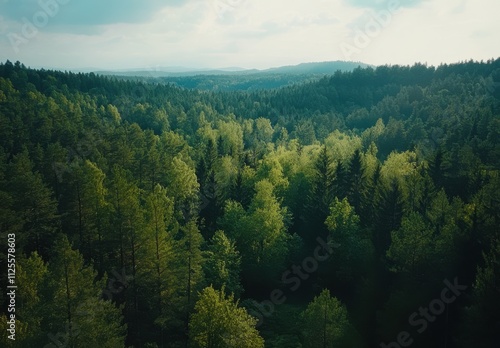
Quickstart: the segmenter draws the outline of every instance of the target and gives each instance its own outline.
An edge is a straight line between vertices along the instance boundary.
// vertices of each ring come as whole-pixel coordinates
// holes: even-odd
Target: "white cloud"
[[[48,30],[50,23],[26,43],[20,44],[18,54],[13,51],[5,34],[9,32],[21,33],[20,23],[0,21],[4,34],[0,34],[0,60],[19,60],[29,65],[66,68],[81,67],[119,68],[169,66],[216,67],[237,66],[262,68],[304,62],[346,59],[340,44],[354,45],[356,30],[364,31],[373,13],[385,8],[379,4],[376,10],[350,5],[346,1],[302,0],[291,2],[283,0],[219,0],[201,1],[191,0],[181,5],[158,10],[149,22],[113,24],[88,27],[81,35]],[[387,26],[382,25],[378,34],[371,37],[368,45],[353,54],[348,58],[374,64],[411,64],[418,61],[433,64],[469,59],[486,59],[500,56],[500,48],[495,37],[500,30],[500,22],[495,19],[500,8],[496,0],[423,1],[418,5],[398,9]]]

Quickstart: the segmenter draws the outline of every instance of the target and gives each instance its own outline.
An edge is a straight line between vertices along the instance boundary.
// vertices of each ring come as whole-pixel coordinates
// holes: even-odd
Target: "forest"
[[[244,91],[184,89],[157,77],[143,81],[96,74],[34,69],[8,61],[0,64],[0,329],[0,347],[258,348],[410,347],[498,347],[500,332],[500,59],[439,65],[385,66],[359,68],[288,86]]]
[[[172,72],[165,68],[157,67],[152,69],[137,71],[103,71],[98,73],[102,75],[110,75],[135,81],[158,83],[159,82],[166,84],[170,83],[183,88],[200,90],[217,91],[252,91],[264,89],[273,89],[318,80],[326,75],[330,75],[338,71],[351,71],[358,67],[367,68],[369,65],[359,62],[331,61],[329,62],[305,63],[293,66],[287,66],[263,70],[251,69],[225,70],[187,71]]]

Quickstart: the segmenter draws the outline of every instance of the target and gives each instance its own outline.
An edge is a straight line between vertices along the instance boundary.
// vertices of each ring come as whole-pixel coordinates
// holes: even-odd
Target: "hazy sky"
[[[500,39],[499,0],[260,0],[0,0],[0,60],[20,61],[29,66],[67,69],[94,67],[103,69],[148,68],[175,66],[206,68],[240,67],[249,68],[261,68],[310,62],[338,60],[351,60],[374,64],[411,64],[419,62],[436,65],[444,62],[449,63],[471,59],[479,60],[500,57]]]

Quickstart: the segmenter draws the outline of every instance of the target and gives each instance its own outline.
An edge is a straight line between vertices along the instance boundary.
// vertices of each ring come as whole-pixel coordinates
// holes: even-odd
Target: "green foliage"
[[[104,286],[102,281],[96,281],[96,274],[91,267],[84,265],[83,259],[79,252],[72,249],[66,237],[59,237],[53,249],[53,257],[51,263],[47,266],[35,252],[29,259],[22,260],[18,266],[19,274],[17,280],[20,288],[24,289],[20,294],[17,317],[21,318],[19,336],[22,346],[44,346],[54,341],[64,342],[72,347],[85,347],[89,345],[107,347],[125,347],[124,343],[126,326],[122,324],[123,319],[120,309],[115,307],[112,303],[101,298],[101,293]]]
[[[171,271],[175,266],[177,256],[175,250],[173,233],[170,229],[173,222],[173,200],[168,197],[166,189],[157,183],[154,189],[147,197],[147,212],[146,210],[148,224],[146,227],[147,231],[147,235],[143,243],[145,244],[138,254],[142,267],[138,268],[137,277],[137,281],[140,285],[142,294],[146,295],[149,313],[155,313],[155,322],[161,326],[171,315],[169,306],[175,297],[175,292],[174,290],[178,283],[175,273]]]
[[[189,324],[190,342],[190,347],[197,348],[227,348],[234,347],[263,348],[265,343],[255,328],[257,321],[235,302],[234,297],[230,295],[226,297],[224,289],[218,291],[209,286],[201,292],[199,299],[195,306],[195,312],[192,316]]]
[[[194,220],[190,220],[186,225],[181,228],[180,237],[175,243],[176,255],[173,265],[173,269],[177,276],[176,288],[178,305],[184,321],[188,317],[194,303],[197,292],[203,287],[204,276],[202,266],[203,257],[201,249],[201,246],[204,241],[202,236]]]
[[[352,233],[356,231],[359,227],[359,216],[357,216],[354,210],[354,207],[350,205],[347,199],[345,197],[341,202],[336,197],[335,200],[332,204],[330,208],[330,214],[326,220],[326,224],[329,230],[340,236]]]
[[[242,256],[242,268],[256,279],[263,280],[262,276],[271,278],[278,275],[279,271],[283,269],[284,263],[289,251],[289,247],[293,237],[286,233],[287,209],[281,207],[273,193],[274,186],[266,178],[255,185],[255,194],[247,211],[239,203],[230,201],[226,204],[224,216],[221,221],[221,227],[226,231],[229,237],[235,240]]]
[[[228,293],[232,293],[237,299],[241,295],[242,289],[240,282],[240,270],[241,258],[239,253],[236,248],[235,243],[227,238],[223,231],[217,231],[214,235],[211,241],[211,244],[205,254],[204,271],[206,278],[206,282],[216,289],[220,289],[224,288]]]
[[[59,218],[57,215],[57,203],[52,196],[52,192],[43,181],[43,177],[39,172],[33,171],[33,166],[26,148],[23,152],[15,156],[9,167],[8,176],[10,179],[8,185],[12,200],[11,207],[17,214],[17,223],[20,229],[20,244],[27,253],[34,251],[47,258],[51,246],[59,227]]]
[[[330,207],[330,213],[326,219],[325,223],[330,233],[329,238],[330,243],[335,249],[330,261],[330,264],[339,279],[345,282],[359,277],[359,275],[365,272],[366,265],[370,260],[372,256],[373,250],[372,244],[364,233],[360,226],[360,218],[355,212],[354,207],[350,205],[346,197],[341,201],[336,198]]]
[[[391,233],[392,243],[386,255],[397,263],[399,269],[419,276],[429,264],[430,258],[434,250],[435,242],[433,236],[433,232],[418,213],[410,213],[408,217],[403,218],[402,224],[401,228]]]
[[[478,267],[477,273],[472,292],[472,303],[465,308],[462,326],[462,330],[459,335],[460,337],[461,346],[465,347],[471,344],[478,344],[482,346],[492,346],[497,343],[498,335],[498,326],[500,322],[500,300],[500,286],[498,283],[500,272],[499,260],[500,256],[500,242],[496,241],[488,253],[483,254],[484,264],[482,267]]]
[[[496,341],[495,262],[500,221],[499,130],[499,94],[494,88],[499,79],[500,59],[438,66],[384,66],[341,72],[275,90],[259,89],[249,92],[198,92],[166,84],[159,78],[152,84],[131,79],[26,68],[21,62],[0,64],[0,238],[15,233],[19,288],[18,346],[38,347],[49,343],[48,333],[68,338],[70,346],[137,346],[185,346],[199,290],[212,283],[215,303],[229,302],[224,292],[246,300],[260,300],[259,329],[269,347],[298,347],[299,315],[307,299],[325,287],[349,307],[349,316],[363,337],[362,346],[377,346],[405,329],[399,322],[442,288],[442,280],[456,277],[477,285],[448,309],[447,320],[438,319],[420,338],[422,346],[455,339],[466,345],[477,341],[486,346]],[[186,78],[185,83],[208,87],[220,82],[220,89],[248,89],[254,78],[239,76]],[[258,84],[273,85],[309,79],[311,75],[293,78],[275,73],[255,78]],[[115,285],[106,292],[111,301],[101,300],[104,285]],[[276,303],[275,291],[282,291],[286,304]],[[5,264],[7,249],[0,249],[0,263]],[[219,314],[227,333],[234,328]],[[5,284],[8,274],[0,271],[0,284]],[[317,326],[306,324],[314,339]],[[223,344],[241,345],[244,340],[230,340]],[[242,331],[256,333],[254,323]],[[120,280],[113,269],[129,275]]]
[[[326,347],[331,348],[339,346],[351,346],[353,337],[353,329],[349,321],[346,308],[335,297],[331,297],[329,290],[324,289],[318,296],[317,295],[302,314],[302,319],[304,323],[303,335],[304,333],[303,346],[306,348],[315,348]]]

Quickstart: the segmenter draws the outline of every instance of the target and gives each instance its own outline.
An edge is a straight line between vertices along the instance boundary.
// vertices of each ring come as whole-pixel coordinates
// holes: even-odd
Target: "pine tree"
[[[348,176],[347,169],[341,160],[338,160],[334,173],[333,190],[333,196],[342,199],[347,197],[347,190]]]
[[[26,149],[23,152],[14,157],[8,172],[10,179],[8,184],[10,193],[13,199],[12,208],[16,213],[23,232],[19,237],[19,246],[28,254],[35,251],[44,258],[48,257],[50,248],[55,239],[58,230],[60,230],[60,222],[57,213],[57,202],[53,199],[51,190],[46,186],[41,175],[37,172],[33,172],[33,166]]]
[[[447,166],[445,162],[445,154],[441,147],[435,153],[433,157],[429,162],[429,167],[428,172],[433,181],[435,186],[438,190],[445,185],[446,175]]]
[[[130,272],[132,278],[126,292],[122,293],[117,303],[125,302],[125,314],[129,327],[129,331],[132,332],[135,338],[138,340],[142,332],[140,327],[141,323],[139,316],[140,284],[137,279],[139,268],[145,267],[143,258],[146,252],[147,230],[145,227],[144,213],[139,200],[140,192],[139,188],[127,179],[128,172],[117,166],[112,169],[112,181],[110,189],[110,196],[109,200],[112,205],[112,225],[114,226],[113,251],[119,255],[118,268]]]
[[[47,266],[37,252],[33,252],[29,259],[23,257],[17,259],[16,270],[16,281],[21,291],[16,294],[17,303],[14,313],[17,319],[16,326],[16,341],[13,342],[2,335],[0,341],[6,347],[10,346],[27,347],[43,346],[48,342],[47,333],[43,331],[42,326],[44,318],[46,304],[43,297],[43,290],[49,275]],[[7,337],[6,327],[2,327],[8,322],[6,317],[1,317],[0,327]],[[7,317],[11,312],[7,312]]]
[[[161,156],[159,149],[159,137],[151,132],[146,132],[146,140],[148,148],[146,155],[146,159],[144,163],[144,189],[150,192],[154,191],[157,184],[160,182]]]
[[[203,262],[203,258],[201,246],[204,241],[195,221],[191,220],[186,225],[181,228],[180,238],[176,243],[175,247],[176,253],[176,259],[174,264],[174,268],[176,273],[177,283],[175,286],[176,292],[175,306],[179,323],[184,326],[177,328],[187,334],[190,313],[196,300],[197,292],[203,287],[204,277],[202,266]]]
[[[362,211],[363,195],[367,188],[365,174],[365,170],[362,161],[361,153],[359,149],[356,149],[353,156],[350,161],[347,170],[347,178],[346,191],[349,202],[355,209],[359,215]]]
[[[73,209],[73,215],[76,219],[76,224],[75,228],[78,232],[79,247],[86,260],[93,260],[101,270],[104,262],[104,252],[103,248],[104,236],[110,207],[106,199],[107,191],[104,185],[105,175],[99,167],[95,163],[85,160],[76,167],[72,174],[74,178],[71,185],[74,186]]]
[[[122,323],[122,317],[119,310],[111,302],[102,300],[101,295],[105,282],[95,282],[96,275],[91,266],[84,266],[83,259],[79,252],[72,249],[66,237],[60,237],[53,248],[53,257],[48,268],[47,282],[42,291],[43,301],[45,302],[42,326],[43,330],[65,339],[68,347],[81,348],[91,346],[110,347],[124,347],[125,329]]]
[[[142,245],[137,254],[140,264],[137,270],[137,279],[136,283],[139,289],[139,301],[141,313],[141,330],[150,333],[160,344],[165,344],[167,339],[165,332],[170,328],[172,321],[175,321],[175,310],[172,305],[175,301],[177,296],[176,291],[179,282],[175,271],[176,263],[176,255],[174,238],[175,226],[175,220],[173,216],[174,201],[168,197],[166,189],[157,183],[153,192],[149,193],[146,198],[145,231],[145,238],[141,241]],[[153,324],[157,326],[159,330],[150,330]]]
[[[318,236],[324,237],[327,232],[324,223],[329,213],[329,207],[334,197],[334,174],[332,168],[332,162],[327,150],[326,146],[323,146],[314,165],[314,176],[311,190],[308,197],[307,204],[307,216],[308,228],[304,238],[308,244],[313,243]]]
[[[371,177],[365,179],[366,184],[366,188],[362,194],[362,210],[360,214],[361,222],[362,226],[372,226],[376,224],[376,220],[377,208],[379,204],[380,195],[381,187],[381,167],[380,162],[377,161],[376,164],[375,169]]]
[[[390,236],[391,232],[400,228],[403,215],[403,196],[399,185],[397,181],[393,180],[388,189],[382,190],[377,215],[377,221],[375,229],[374,244],[377,255],[384,255],[390,245]]]

